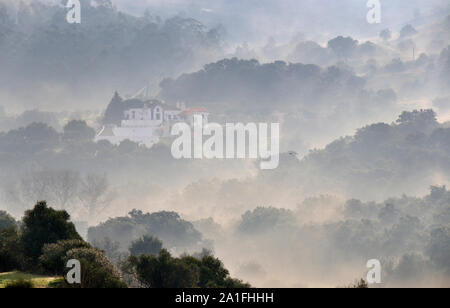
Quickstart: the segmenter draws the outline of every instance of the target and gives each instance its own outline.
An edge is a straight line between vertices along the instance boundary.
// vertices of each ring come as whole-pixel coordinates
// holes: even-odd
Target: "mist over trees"
[[[59,87],[66,96],[73,95],[79,91],[96,91],[97,98],[106,89],[125,89],[130,92],[136,91],[144,85],[155,82],[164,75],[178,74],[204,63],[209,59],[215,59],[215,54],[221,47],[221,32],[217,29],[209,29],[195,19],[177,16],[163,20],[157,16],[148,15],[137,17],[119,11],[106,1],[92,5],[90,0],[82,0],[81,5],[83,21],[80,25],[67,24],[66,19],[67,9],[61,5],[52,5],[34,1],[17,4],[0,3],[0,83],[2,92],[16,93],[16,99],[23,98],[22,103],[26,106],[25,99],[32,99],[31,93],[21,93],[21,88],[27,88],[39,94],[51,84],[56,92]]]
[[[187,287],[192,288],[345,286],[358,279],[351,287],[369,287],[364,280],[367,260],[375,258],[382,262],[382,287],[450,286],[450,49],[450,6],[442,0],[389,1],[383,4],[383,23],[370,25],[366,20],[367,6],[365,1],[253,0],[232,1],[182,0],[166,1],[82,0],[82,24],[67,24],[65,2],[0,0],[0,273],[17,270],[34,274],[64,276],[67,259],[79,259],[86,271],[82,284],[87,287]],[[147,102],[205,108],[211,123],[280,123],[280,164],[276,170],[259,170],[257,160],[175,160],[171,154],[171,136],[150,148],[128,140],[116,145],[94,139],[103,126],[121,125],[126,109],[143,107]],[[72,287],[60,280],[58,287]]]
[[[249,261],[255,270],[240,270],[241,278],[261,280],[260,272],[262,268],[278,274],[284,280],[276,282],[278,286],[283,286],[287,279],[296,286],[308,286],[309,280],[320,272],[327,273],[328,277],[321,277],[321,281],[340,279],[345,282],[345,275],[357,275],[358,270],[365,271],[365,263],[372,255],[383,263],[383,286],[448,286],[449,235],[447,226],[449,191],[444,187],[432,187],[430,193],[423,198],[409,197],[391,198],[379,203],[373,202],[364,202],[355,199],[342,202],[328,198],[326,204],[321,204],[324,199],[307,200],[292,210],[262,207],[246,212],[234,227],[240,238],[237,249],[245,252],[239,260],[246,269]],[[314,222],[313,207],[321,207],[335,210],[333,216],[321,222]],[[234,242],[230,240],[223,248],[222,254],[232,256],[226,252]],[[345,268],[349,271],[344,274],[337,269]],[[314,265],[309,262],[310,258],[314,258]],[[262,276],[265,281],[271,278]]]
[[[317,40],[323,37],[324,33],[336,36],[342,34],[374,36],[385,27],[401,27],[413,21],[420,25],[431,21],[438,16],[445,16],[446,9],[448,12],[448,3],[441,0],[410,0],[407,5],[401,2],[391,1],[382,3],[382,24],[367,24],[366,16],[368,11],[367,1],[349,0],[344,4],[331,0],[302,1],[292,0],[279,1],[265,0],[260,1],[248,0],[237,1],[219,0],[213,2],[206,0],[143,1],[136,4],[125,0],[112,0],[119,8],[128,12],[139,14],[146,9],[170,16],[181,13],[204,21],[211,26],[220,23],[227,29],[228,35],[231,41],[255,43],[264,42],[269,37],[274,37],[279,40],[290,38],[300,32],[312,39]]]
[[[152,236],[145,236],[132,244],[130,248],[131,255],[123,255],[116,259],[111,259],[107,252],[94,247],[83,240],[70,220],[70,215],[65,211],[58,211],[48,206],[46,202],[42,201],[37,203],[33,209],[27,210],[19,228],[11,217],[5,212],[0,212],[0,268],[2,272],[15,270],[26,271],[30,273],[62,276],[67,274],[68,270],[66,265],[69,260],[79,260],[82,272],[80,284],[74,284],[65,279],[59,278],[53,281],[52,288],[120,288],[133,287],[166,288],[180,287],[187,288],[247,288],[251,286],[239,280],[231,278],[228,271],[220,260],[205,250],[192,256],[185,254],[179,258],[171,256],[169,252],[162,248],[162,242]],[[164,213],[153,214],[163,224],[171,224],[170,220],[163,221]],[[162,228],[154,223],[152,228]],[[29,287],[33,287],[33,283],[29,282]]]
[[[152,236],[161,240],[165,248],[173,250],[179,253],[186,252],[194,252],[199,251],[203,248],[208,248],[212,244],[203,239],[203,235],[189,222],[181,218],[178,213],[170,212],[144,213],[138,210],[134,210],[126,217],[118,217],[107,221],[97,226],[89,228],[88,235],[89,241],[94,242],[99,242],[107,238],[113,239],[119,243],[121,250],[126,251],[130,248],[130,253],[138,255],[143,249],[138,248],[138,245],[142,245],[147,241],[152,242],[156,241],[148,236]]]
[[[410,191],[420,191],[440,177],[448,178],[450,167],[449,147],[450,143],[450,131],[436,121],[435,114],[432,110],[418,110],[411,112],[403,112],[395,123],[390,124],[380,123],[367,126],[358,130],[354,136],[341,138],[329,144],[323,150],[314,150],[302,160],[288,164],[281,164],[280,168],[274,172],[262,172],[261,176],[264,180],[274,184],[282,177],[288,186],[300,186],[304,192],[327,193],[327,189],[334,191],[343,191],[348,196],[360,197],[367,200],[374,199],[378,200]],[[377,190],[368,190],[367,187],[377,187]]]

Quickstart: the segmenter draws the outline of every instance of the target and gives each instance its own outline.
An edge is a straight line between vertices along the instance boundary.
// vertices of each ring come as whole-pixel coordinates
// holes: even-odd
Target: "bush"
[[[350,285],[348,288],[359,289],[368,289],[369,287],[368,283],[363,279],[361,279],[357,281]]]
[[[158,239],[152,236],[146,235],[141,238],[133,242],[130,248],[129,247],[130,254],[135,256],[139,256],[143,254],[148,255],[158,255],[160,252],[163,246],[162,242]]]
[[[44,245],[42,254],[39,258],[40,265],[45,273],[55,275],[63,275],[66,271],[66,266],[68,259],[67,254],[70,250],[78,248],[91,248],[91,245],[81,240],[63,240],[53,244],[48,244]]]
[[[23,241],[25,255],[31,258],[35,263],[42,253],[42,249],[45,244],[55,243],[61,240],[71,240],[69,239],[81,240],[80,236],[77,232],[73,223],[69,222],[70,216],[66,211],[58,211],[48,207],[46,202],[38,202],[33,210],[26,211],[23,221],[22,243]]]
[[[121,280],[121,276],[119,271],[108,259],[103,252],[93,248],[77,248],[69,251],[67,254],[67,259],[75,259],[81,262],[81,285],[67,285],[67,287],[74,288],[127,288],[126,284]]]
[[[5,285],[5,289],[26,289],[33,288],[34,286],[33,282],[29,280],[21,279],[17,279],[19,280],[12,281],[8,283]]]

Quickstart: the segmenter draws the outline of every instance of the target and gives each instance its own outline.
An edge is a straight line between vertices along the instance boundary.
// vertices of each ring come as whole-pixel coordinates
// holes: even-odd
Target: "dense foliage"
[[[66,265],[68,260],[67,253],[73,249],[84,248],[91,248],[90,244],[87,243],[82,240],[62,240],[52,244],[47,244],[43,247],[42,254],[39,258],[40,265],[41,265],[45,273],[49,274],[60,275],[65,274],[66,270]]]
[[[8,272],[14,270],[19,269],[23,267],[25,262],[24,257],[23,250],[23,246],[21,242],[19,232],[17,228],[12,227],[7,229],[0,229],[0,272]]]
[[[163,242],[158,239],[152,236],[146,235],[141,238],[140,238],[135,241],[133,241],[129,249],[130,254],[135,256],[139,256],[143,254],[148,255],[158,255],[160,251],[161,251],[163,247]]]
[[[35,209],[26,211],[23,220],[22,240],[24,247],[25,254],[36,261],[42,253],[42,249],[46,243],[47,244],[55,243],[62,240],[81,240],[80,236],[77,232],[73,223],[69,221],[70,215],[64,211],[57,211],[47,206],[46,202],[40,202],[33,208]]]
[[[201,259],[188,256],[183,256],[179,258],[173,258],[168,251],[163,249],[158,256],[152,255],[131,256],[125,266],[126,270],[134,272],[139,282],[144,286],[150,288],[246,288],[250,286],[239,280],[233,279],[229,276],[229,272],[223,266],[221,261],[211,256],[205,256]]]
[[[81,264],[81,285],[72,285],[65,282],[58,283],[56,287],[79,288],[122,288],[127,286],[122,280],[120,272],[105,255],[103,251],[93,248],[78,235],[73,224],[69,220],[69,215],[64,211],[57,211],[47,206],[46,202],[40,202],[31,210],[26,211],[21,229],[14,226],[0,229],[0,272],[6,272],[15,270],[40,274],[44,273],[50,275],[65,276],[68,270],[65,266],[70,259],[78,259]],[[8,287],[15,288],[34,287],[27,282],[21,281],[14,281]]]
[[[121,279],[121,274],[117,268],[110,262],[103,252],[93,248],[75,248],[67,252],[67,259],[74,259],[80,261],[82,271],[81,280],[81,284],[66,285],[67,287],[74,288],[126,288],[127,286]]]

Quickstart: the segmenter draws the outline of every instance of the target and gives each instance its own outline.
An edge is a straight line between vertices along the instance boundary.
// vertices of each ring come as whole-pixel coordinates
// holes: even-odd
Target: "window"
[[[161,110],[158,106],[156,109],[155,107],[155,119],[159,121],[160,119],[161,121]]]

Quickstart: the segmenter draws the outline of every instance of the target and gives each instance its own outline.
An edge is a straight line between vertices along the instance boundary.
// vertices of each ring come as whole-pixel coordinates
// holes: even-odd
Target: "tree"
[[[245,283],[240,280],[231,278],[228,271],[220,260],[210,255],[206,255],[201,258],[197,258],[189,256],[182,257],[182,261],[188,264],[191,264],[197,267],[199,272],[199,280],[198,287],[203,288],[247,288],[251,286]]]
[[[70,220],[70,215],[65,211],[58,211],[48,207],[46,202],[42,201],[37,203],[35,207],[31,210],[26,211],[23,219],[22,234],[22,240],[24,247],[24,251],[26,256],[31,258],[33,261],[37,261],[42,252],[42,248],[47,244],[55,243],[61,240],[81,240],[81,236],[78,234],[74,225]]]
[[[9,131],[2,139],[2,151],[8,152],[28,154],[54,149],[59,144],[60,136],[52,127],[42,123],[33,123],[25,127]]]
[[[74,143],[81,143],[91,141],[94,139],[96,133],[94,129],[88,126],[85,121],[73,120],[68,123],[63,129],[64,131],[63,135],[63,139],[67,142]]]
[[[89,174],[82,180],[80,189],[79,193],[79,197],[81,201],[84,205],[86,211],[89,218],[93,218],[105,209],[109,204],[113,198],[112,194],[109,190],[109,185],[108,180],[106,174],[104,175]]]
[[[76,198],[79,191],[80,181],[80,175],[76,172],[68,170],[63,170],[59,171],[53,171],[51,175],[51,184],[48,188],[56,203],[62,209],[67,209],[68,206],[75,201]]]
[[[97,245],[106,238],[111,238],[120,243],[120,249],[123,251],[127,251],[133,240],[134,240],[148,233],[145,228],[139,225],[129,217],[117,217],[109,220],[94,227],[90,227],[88,231],[88,241]],[[102,246],[98,246],[96,247],[102,248]]]
[[[120,260],[120,258],[125,254],[120,252],[120,242],[112,240],[108,237],[103,238],[105,239],[99,241],[95,240],[92,243],[93,246],[98,249],[104,252],[107,257],[113,262],[115,263]]]
[[[450,228],[443,226],[442,227],[436,228],[432,230],[430,236],[430,240],[426,248],[426,253],[430,258],[432,262],[437,268],[441,268],[445,270],[450,275]]]
[[[294,215],[290,210],[283,209],[259,207],[252,211],[248,211],[242,216],[241,221],[238,226],[238,230],[242,233],[249,234],[261,234],[277,227],[282,227],[291,226],[295,224],[295,220]]]
[[[174,258],[166,249],[161,249],[159,256],[151,255],[130,256],[123,268],[128,273],[133,273],[142,285],[149,288],[247,288],[251,286],[239,280],[231,278],[228,271],[220,260],[211,256],[205,256],[200,259],[187,255],[180,258]]]
[[[330,48],[334,53],[340,57],[347,58],[351,57],[354,51],[355,51],[358,44],[358,41],[353,39],[350,37],[344,37],[340,36],[333,39],[328,42],[328,48]]]
[[[119,124],[123,117],[123,111],[124,111],[126,107],[124,105],[123,100],[120,96],[117,91],[116,91],[111,101],[106,110],[104,115],[103,124]]]
[[[136,210],[132,210],[129,214],[132,219],[138,224],[143,226],[147,232],[146,233],[155,236],[163,241],[165,247],[170,248],[176,247],[179,248],[185,248],[194,246],[202,241],[202,234],[197,230],[195,228],[192,223],[182,219],[178,213],[165,211],[153,213],[148,213],[144,214],[142,211]]]
[[[46,200],[61,209],[66,209],[78,199],[78,189],[80,185],[80,177],[78,173],[67,170],[42,170],[23,175],[16,183],[12,182],[4,188],[5,197],[11,204],[20,205],[24,209],[38,200]]]
[[[151,255],[131,256],[129,259],[130,268],[133,269],[139,282],[144,286],[148,288],[193,288],[197,286],[199,279],[199,272],[195,266],[186,264],[179,259],[173,258],[167,250],[163,249],[158,256]]]
[[[409,24],[402,28],[400,32],[400,36],[403,38],[411,36],[417,34],[418,32],[414,27]]]
[[[441,73],[442,79],[445,85],[447,85],[450,81],[450,45],[441,52],[439,59],[439,62],[442,68]],[[450,16],[449,19],[450,21]]]
[[[387,41],[391,39],[392,37],[392,33],[389,29],[385,29],[381,31],[379,35],[381,39],[382,38],[385,41]]]
[[[2,211],[0,211],[0,230],[2,229],[6,229],[14,227],[18,226],[14,218],[6,212]]]
[[[20,233],[16,227],[11,227],[9,228],[0,228],[0,272],[6,272],[16,270],[20,270],[24,267],[25,260],[23,252],[23,248],[20,237]]]
[[[160,252],[163,246],[163,244],[160,240],[155,237],[148,235],[146,235],[141,238],[133,242],[129,249],[131,255],[138,256],[145,254],[146,255],[158,255]]]
[[[437,128],[438,124],[437,119],[437,114],[431,109],[426,110],[415,110],[411,112],[405,111],[400,115],[396,122],[400,125],[407,126],[412,126],[423,127],[427,128],[428,127]]]
[[[59,129],[60,127],[59,121],[56,113],[49,112],[45,112],[35,109],[33,110],[26,110],[20,115],[16,118],[17,127],[25,127],[30,125],[34,123],[42,123],[51,127],[55,129]]]

